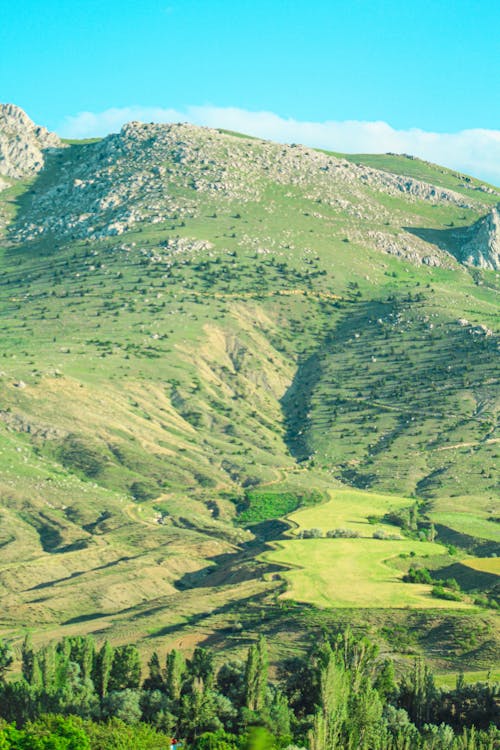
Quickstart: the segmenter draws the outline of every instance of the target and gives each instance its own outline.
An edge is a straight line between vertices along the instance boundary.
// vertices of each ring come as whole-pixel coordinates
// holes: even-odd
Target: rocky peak
[[[468,265],[494,270],[500,270],[500,202],[492,211],[473,225],[470,229],[467,237],[462,247],[461,256],[461,260]]]
[[[36,125],[21,108],[12,104],[0,104],[0,175],[17,179],[33,175],[43,168],[45,158],[44,154],[48,149],[61,147],[63,145],[58,136],[44,128]]]

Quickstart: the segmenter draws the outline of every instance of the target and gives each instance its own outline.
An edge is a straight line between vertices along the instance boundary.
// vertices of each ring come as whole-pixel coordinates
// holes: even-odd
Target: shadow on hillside
[[[175,634],[181,636],[183,630],[186,626],[193,627],[221,615],[236,615],[240,611],[248,611],[249,605],[258,603],[262,598],[262,593],[258,593],[243,598],[236,601],[229,601],[223,605],[190,615],[187,622],[183,625],[176,623],[171,624],[159,629],[147,636],[150,640]],[[203,641],[204,646],[217,642],[222,638],[227,637],[228,632],[240,634],[240,629],[235,630],[234,625],[229,625],[223,629],[218,627],[216,632],[212,637],[208,636]],[[144,616],[150,616],[148,611]]]
[[[500,577],[494,573],[477,570],[457,562],[438,569],[432,572],[434,576],[444,579],[456,579],[464,591],[489,590],[495,591],[500,594]]]
[[[488,557],[498,554],[498,542],[490,540],[486,540],[463,533],[442,524],[435,524],[435,526],[439,541],[445,544],[454,546],[465,550],[470,554],[482,557]]]
[[[470,227],[463,227],[459,228],[451,227],[447,229],[438,229],[406,226],[401,228],[428,243],[436,246],[440,249],[450,254],[460,262],[461,257],[461,249]]]
[[[277,572],[283,569],[282,566],[262,562],[256,559],[269,548],[269,543],[284,538],[284,533],[290,529],[290,524],[282,520],[273,519],[249,526],[255,538],[243,543],[235,552],[226,553],[210,558],[211,564],[201,570],[191,573],[187,573],[175,582],[175,587],[181,591],[188,589],[210,587],[235,584],[261,577],[265,573]]]
[[[134,556],[123,556],[114,560],[99,566],[81,571],[76,571],[67,576],[40,583],[26,589],[24,591],[31,591],[53,587],[58,584],[86,575],[92,574],[98,571],[108,569],[118,565],[121,563],[137,559],[141,557],[143,553],[140,553]]]
[[[310,415],[315,397],[317,398],[322,383],[327,384],[329,391],[333,393],[333,386],[327,383],[328,375],[326,371],[329,357],[346,347],[357,331],[364,330],[371,320],[385,317],[394,310],[394,303],[382,301],[356,301],[352,300],[336,320],[332,320],[331,326],[326,329],[323,338],[314,352],[298,364],[292,383],[280,401],[285,429],[285,442],[292,456],[299,462],[309,459],[313,451],[310,439],[311,422]],[[359,480],[364,483],[369,480],[363,478]]]
[[[299,365],[291,385],[281,400],[282,413],[284,417],[285,435],[285,442],[294,458],[299,462],[309,459],[311,450],[308,439],[308,417],[312,404],[312,400],[316,387],[320,383],[322,375],[320,355],[317,351]]]
[[[29,252],[36,255],[43,251],[45,255],[55,252],[72,238],[57,239],[54,233],[47,231],[40,236],[36,237],[36,229],[40,215],[46,216],[57,200],[61,182],[69,180],[75,166],[85,160],[85,150],[96,144],[71,144],[58,148],[44,149],[45,166],[37,175],[26,183],[26,189],[18,193],[10,200],[15,209],[15,217],[6,230],[6,237],[8,244],[8,253],[12,255]],[[30,240],[23,240],[19,235],[19,229],[26,225],[33,225],[32,236]],[[66,169],[67,164],[71,165]]]

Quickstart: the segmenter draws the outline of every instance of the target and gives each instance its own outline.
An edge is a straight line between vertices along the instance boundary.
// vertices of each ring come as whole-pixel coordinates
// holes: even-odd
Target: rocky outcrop
[[[477,267],[493,270],[500,270],[500,202],[490,213],[471,226],[461,248],[460,259],[463,263]]]
[[[476,217],[488,209],[479,199],[416,179],[373,168],[300,145],[284,145],[186,124],[148,124],[129,122],[118,133],[97,141],[61,151],[42,180],[36,182],[26,203],[9,227],[9,240],[14,243],[41,241],[65,242],[77,240],[96,241],[140,231],[152,224],[165,224],[171,228],[204,214],[208,203],[215,202],[221,211],[243,209],[246,203],[265,203],[268,213],[276,209],[275,201],[268,199],[269,185],[278,186],[286,198],[301,194],[314,205],[305,215],[333,228],[338,217],[344,225],[343,238],[410,261],[435,266],[448,265],[455,262],[450,253],[405,232],[385,231],[382,227],[390,226],[396,210],[400,227],[411,221],[412,204],[424,202],[434,205],[448,205],[476,211]],[[17,177],[33,174],[42,168],[46,151],[63,146],[58,137],[35,125],[22,110],[12,105],[0,105],[0,174]],[[495,261],[471,245],[461,262],[496,268]],[[244,235],[240,241],[260,252],[262,240]],[[489,232],[481,228],[466,239],[477,241],[482,248],[488,241],[481,237]],[[388,209],[384,194],[398,199],[397,208]],[[177,243],[172,252],[186,250]]]
[[[43,168],[45,161],[45,153],[48,149],[61,147],[63,145],[57,135],[40,126],[35,125],[22,109],[12,104],[0,104],[0,175],[16,179],[34,175]]]

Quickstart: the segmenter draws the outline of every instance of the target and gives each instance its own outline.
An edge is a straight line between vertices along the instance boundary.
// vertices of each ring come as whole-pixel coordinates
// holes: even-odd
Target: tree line
[[[197,646],[189,659],[174,648],[162,658],[154,651],[143,671],[138,648],[130,644],[113,647],[106,641],[99,649],[91,636],[68,637],[35,650],[28,635],[21,648],[21,676],[14,679],[7,677],[14,657],[8,645],[0,642],[0,750],[166,750],[172,738],[179,738],[186,750],[296,750],[301,747],[310,750],[500,750],[499,685],[489,681],[468,686],[460,675],[454,689],[438,689],[429,668],[419,660],[398,681],[392,661],[380,657],[377,646],[349,631],[324,637],[307,656],[288,659],[279,664],[275,678],[270,681],[266,639],[262,636],[249,647],[245,661],[229,660],[216,667],[214,652]]]

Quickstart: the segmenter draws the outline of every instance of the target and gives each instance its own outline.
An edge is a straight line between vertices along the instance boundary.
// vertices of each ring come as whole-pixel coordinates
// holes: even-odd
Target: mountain
[[[265,542],[283,531],[277,517],[344,487],[408,497],[437,528],[439,539],[481,559],[494,553],[497,530],[498,454],[498,206],[500,191],[477,180],[407,156],[340,155],[184,124],[161,125],[129,123],[117,134],[89,142],[65,142],[35,125],[14,105],[0,106],[0,225],[3,229],[0,272],[3,346],[0,374],[1,515],[3,632],[10,636],[36,624],[40,639],[84,631],[143,641],[163,635],[175,642],[226,637],[235,621],[252,622],[265,609],[279,620],[282,580],[262,556]],[[489,610],[479,616],[485,644],[495,637]],[[457,613],[445,627],[464,622]],[[248,521],[269,521],[248,529]]]

